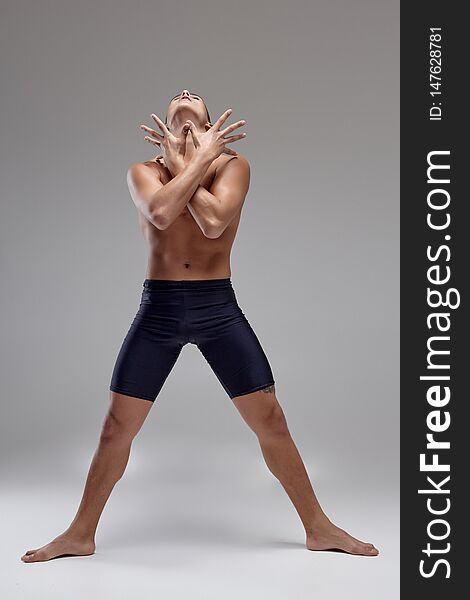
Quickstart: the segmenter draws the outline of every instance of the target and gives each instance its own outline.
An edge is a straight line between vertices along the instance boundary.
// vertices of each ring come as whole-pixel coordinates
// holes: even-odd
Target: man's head
[[[205,103],[200,95],[183,89],[180,93],[173,97],[170,102],[166,114],[165,123],[170,130],[181,128],[188,118],[194,122],[195,126],[203,131],[212,125],[210,119],[209,112]]]

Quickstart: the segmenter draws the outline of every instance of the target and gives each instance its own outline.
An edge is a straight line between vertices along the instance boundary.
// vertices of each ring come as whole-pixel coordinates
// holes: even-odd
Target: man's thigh
[[[238,304],[234,301],[227,303],[220,315],[216,319],[212,317],[208,322],[204,336],[199,339],[197,345],[227,393],[231,399],[274,386],[274,377],[269,361],[257,336]]]
[[[175,363],[182,349],[182,344],[178,336],[178,320],[176,315],[169,314],[165,307],[143,305],[131,325],[123,341],[114,366],[109,388],[113,392],[154,402],[160,392]]]

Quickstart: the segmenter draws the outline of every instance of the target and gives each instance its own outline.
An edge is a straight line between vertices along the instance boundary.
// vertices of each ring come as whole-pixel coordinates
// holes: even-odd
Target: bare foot
[[[355,538],[329,521],[324,522],[326,523],[320,525],[312,532],[307,534],[306,546],[310,550],[318,551],[321,550],[339,550],[351,554],[369,556],[377,556],[379,551],[373,544],[363,542]]]
[[[29,550],[21,557],[21,560],[28,563],[42,561],[46,561],[64,555],[70,556],[89,555],[95,553],[95,544],[93,540],[86,540],[75,537],[70,534],[64,533],[57,537],[48,544],[40,548]]]

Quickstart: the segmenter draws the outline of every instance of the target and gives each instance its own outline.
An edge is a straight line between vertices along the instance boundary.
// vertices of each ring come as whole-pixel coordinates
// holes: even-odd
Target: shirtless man
[[[140,308],[125,338],[116,361],[110,386],[110,402],[77,513],[67,529],[45,546],[28,551],[20,558],[25,562],[45,561],[62,555],[89,555],[95,552],[95,534],[100,516],[115,484],[124,474],[132,443],[185,343],[196,343],[247,424],[257,436],[266,465],[287,492],[305,528],[308,550],[338,550],[357,555],[376,556],[379,552],[373,545],[356,539],[330,521],[317,500],[304,465],[288,428],[285,416],[276,396],[273,374],[261,345],[237,302],[231,282],[230,255],[249,185],[250,169],[247,159],[225,145],[243,138],[246,134],[227,135],[244,125],[244,120],[225,126],[232,109],[224,112],[212,126],[203,98],[185,89],[171,100],[164,124],[156,115],[152,115],[160,131],[141,125],[150,135],[145,138],[161,149],[162,155],[151,160],[130,165],[127,176],[130,193],[137,209],[140,226],[149,248],[149,259]]]

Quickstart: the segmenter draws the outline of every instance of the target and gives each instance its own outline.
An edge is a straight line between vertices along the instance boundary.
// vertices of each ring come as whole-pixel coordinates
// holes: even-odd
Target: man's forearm
[[[208,237],[212,237],[212,233],[216,231],[218,222],[216,209],[218,200],[214,195],[205,188],[199,185],[195,192],[187,204],[188,209],[196,222],[201,229]]]
[[[199,185],[186,205],[189,211],[197,224],[205,235],[212,232],[216,228],[217,218],[216,212],[217,198],[201,185]],[[173,177],[180,173],[186,166],[182,161],[181,163],[168,164],[167,167]]]
[[[208,159],[202,154],[195,154],[177,174],[166,184],[157,191],[154,196],[151,203],[151,211],[155,221],[161,224],[162,229],[168,227],[177,217],[193,196],[212,161]]]

